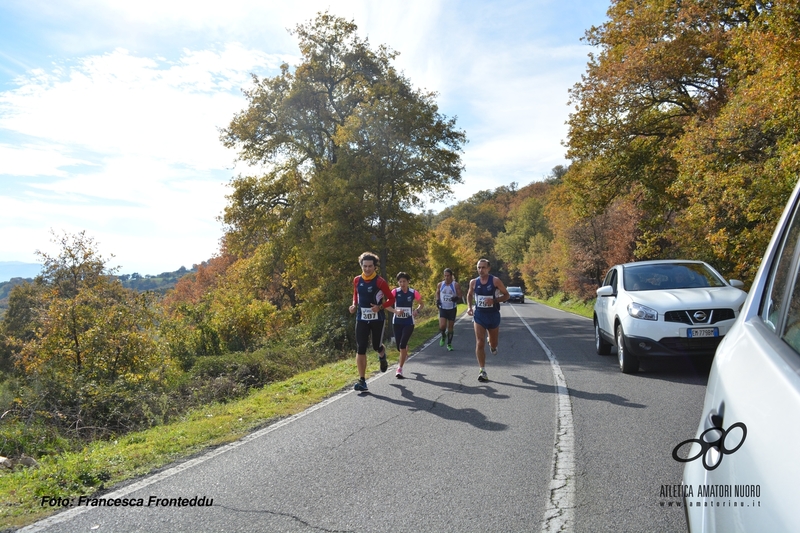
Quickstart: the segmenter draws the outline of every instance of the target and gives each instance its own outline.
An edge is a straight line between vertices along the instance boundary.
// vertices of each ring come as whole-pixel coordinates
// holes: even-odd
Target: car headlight
[[[632,302],[627,306],[627,310],[630,316],[639,319],[656,321],[658,318],[658,312],[653,309],[634,302]]]

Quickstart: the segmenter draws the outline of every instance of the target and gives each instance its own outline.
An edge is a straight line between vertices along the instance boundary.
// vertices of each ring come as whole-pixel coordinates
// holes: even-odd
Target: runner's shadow
[[[610,394],[606,393],[602,394],[592,393],[569,388],[569,395],[576,398],[585,399],[591,401],[604,401],[615,405],[619,405],[624,407],[639,408],[645,408],[646,405],[630,402],[625,398],[615,394]],[[557,387],[550,385],[540,384],[524,376],[516,375],[512,376],[519,379],[526,385],[523,387],[529,389],[544,393],[553,393],[557,392]],[[511,384],[511,386],[521,386]]]
[[[480,394],[495,399],[507,399],[511,396],[504,394],[499,394],[496,388],[491,386],[492,381],[481,383],[480,385],[470,386],[460,382],[458,383],[436,381],[428,379],[424,373],[414,372],[415,380],[443,389],[446,391],[453,392],[471,394]]]
[[[400,390],[403,400],[374,394],[374,397],[397,405],[406,407],[413,412],[420,411],[428,412],[444,419],[467,423],[478,429],[490,431],[504,431],[509,427],[505,424],[490,421],[482,413],[475,409],[471,408],[457,409],[436,400],[430,400],[416,396],[403,385],[397,384],[390,385]]]

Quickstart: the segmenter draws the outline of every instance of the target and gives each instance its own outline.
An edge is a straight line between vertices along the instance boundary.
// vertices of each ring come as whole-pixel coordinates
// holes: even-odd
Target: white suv
[[[597,297],[594,308],[594,325],[597,354],[610,355],[612,347],[616,345],[620,369],[625,373],[637,373],[640,359],[669,356],[712,356],[721,340],[727,333],[741,309],[747,295],[739,288],[744,285],[738,280],[727,281],[709,265],[701,261],[675,260],[660,260],[629,263],[614,266],[608,272],[601,287],[597,289]]]

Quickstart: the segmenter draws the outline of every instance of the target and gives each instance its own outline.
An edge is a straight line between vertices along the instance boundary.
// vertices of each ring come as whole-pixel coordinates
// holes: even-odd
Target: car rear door
[[[694,495],[686,500],[692,531],[800,531],[800,512],[797,505],[797,495],[800,484],[800,462],[795,451],[800,440],[800,288],[800,217],[797,212],[797,190],[768,249],[744,307],[742,316],[719,346],[709,377],[703,419],[697,434],[707,431],[705,465],[702,457],[686,464],[684,481],[692,486]],[[702,450],[695,446],[689,457]],[[706,490],[706,498],[697,493]]]

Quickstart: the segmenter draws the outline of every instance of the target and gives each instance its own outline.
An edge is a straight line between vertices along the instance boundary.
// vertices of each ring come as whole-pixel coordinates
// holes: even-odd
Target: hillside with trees
[[[109,271],[93,240],[83,234],[61,236],[59,256],[42,256],[45,271],[32,282],[15,284],[8,296],[8,310],[0,325],[0,406],[4,413],[0,455],[44,454],[170,420],[193,405],[234,398],[299,371],[353,355],[353,318],[348,312],[359,253],[369,250],[381,257],[381,273],[392,281],[397,270],[407,271],[429,302],[444,267],[450,267],[462,283],[472,277],[477,260],[485,256],[507,284],[523,285],[529,295],[589,300],[610,265],[631,260],[680,257],[706,260],[728,277],[750,282],[800,169],[800,22],[797,2],[695,1],[618,0],[611,3],[608,23],[588,29],[584,40],[595,48],[582,79],[570,90],[569,136],[565,144],[569,166],[558,166],[540,180],[480,192],[437,213],[426,211],[424,200],[445,200],[462,178],[466,133],[438,109],[435,94],[419,90],[392,65],[397,53],[359,38],[355,23],[324,13],[294,29],[302,60],[271,78],[255,78],[245,92],[247,104],[221,132],[221,139],[251,170],[233,178],[222,220],[226,232],[217,255],[174,281],[174,288],[161,294],[128,284]]]

